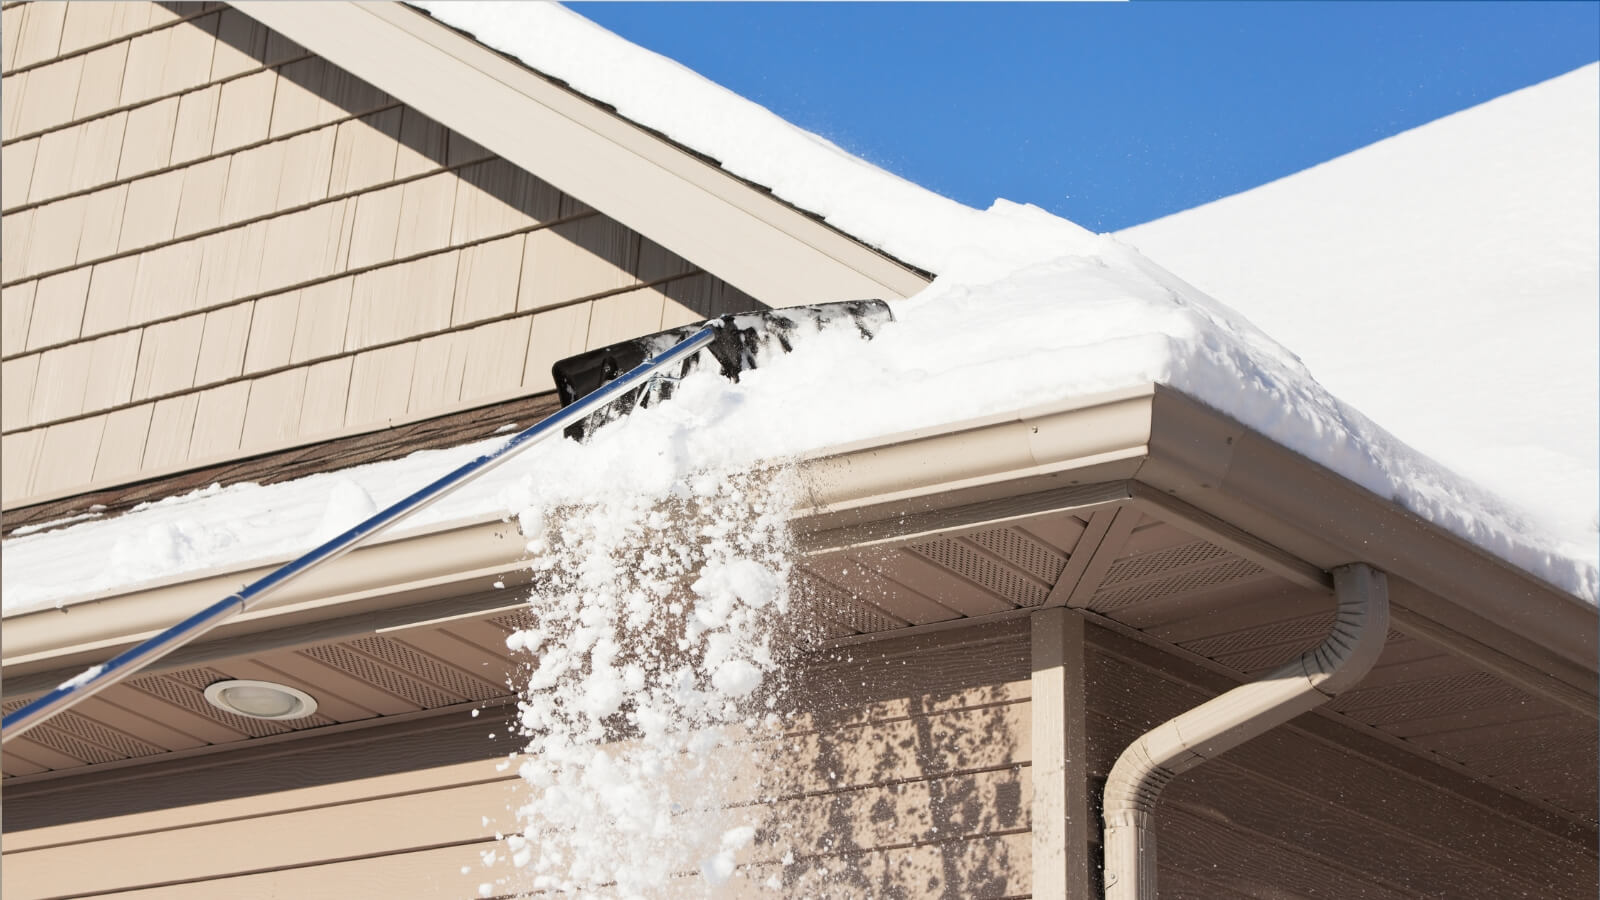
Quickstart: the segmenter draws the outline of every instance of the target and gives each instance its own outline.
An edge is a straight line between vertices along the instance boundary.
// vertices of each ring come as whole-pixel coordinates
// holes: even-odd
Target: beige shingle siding
[[[0,290],[0,355],[9,357],[25,349],[26,341],[37,283],[29,281]]]
[[[230,9],[128,3],[81,10],[68,3],[55,25],[47,15],[27,26],[28,5],[6,9],[5,156],[0,255],[4,367],[5,503],[110,484],[547,390],[551,362],[589,347],[754,303],[687,262]],[[71,436],[94,445],[41,469],[42,448]]]
[[[154,404],[142,404],[121,409],[107,415],[93,475],[94,479],[100,481],[136,475],[141,466],[154,408]]]

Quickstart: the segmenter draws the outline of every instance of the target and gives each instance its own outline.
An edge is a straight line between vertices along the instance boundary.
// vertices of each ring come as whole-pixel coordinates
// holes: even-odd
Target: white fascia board
[[[927,284],[927,278],[660,138],[414,10],[397,3],[318,2],[250,0],[233,4],[242,12],[450,128],[773,307],[863,298],[897,299],[911,295]]]

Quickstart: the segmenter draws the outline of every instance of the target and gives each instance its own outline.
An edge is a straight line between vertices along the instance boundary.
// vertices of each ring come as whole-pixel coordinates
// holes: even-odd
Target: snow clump
[[[522,830],[503,845],[519,871],[514,888],[586,897],[656,896],[672,877],[700,873],[709,888],[739,877],[739,856],[756,838],[749,801],[762,797],[763,749],[781,721],[784,654],[798,643],[789,628],[788,538],[793,472],[783,467],[752,472],[701,473],[676,481],[660,495],[613,491],[592,503],[544,509],[536,501],[517,516],[529,545],[535,580],[526,627],[509,636],[508,645],[531,660],[519,707],[520,729],[527,742],[519,770],[531,797],[516,813]]]

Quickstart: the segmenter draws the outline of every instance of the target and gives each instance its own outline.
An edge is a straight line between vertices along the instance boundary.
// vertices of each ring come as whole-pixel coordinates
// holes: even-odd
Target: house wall
[[[82,3],[15,3],[0,13],[4,37],[0,283],[0,500],[9,508],[550,390],[550,363],[575,351],[757,304],[717,279],[231,9],[216,4]]]
[[[271,737],[239,750],[141,766],[6,786],[3,890],[8,900],[134,891],[127,896],[193,897],[240,896],[455,898],[477,895],[477,885],[508,873],[503,861],[485,868],[480,854],[497,849],[495,831],[511,831],[520,782],[500,765],[511,748],[504,721],[494,709],[476,719],[457,714],[277,743]],[[783,737],[756,751],[780,780],[768,783],[777,800],[749,811],[764,830],[751,881],[780,877],[783,896],[869,896],[1016,897],[1029,893],[1029,717],[1026,630],[1009,627],[950,632],[832,654],[803,667],[793,686],[803,711]],[[791,866],[778,862],[783,848],[795,852]]]
[[[508,749],[506,725],[493,709],[478,720],[456,714],[275,743],[272,737],[228,753],[7,786],[3,884],[7,898],[76,896],[134,889],[150,896],[461,897],[510,870],[481,863],[497,831],[509,831],[520,782],[499,764]],[[751,881],[778,875],[785,896],[1023,897],[1031,893],[1031,716],[1027,622],[1020,620],[850,646],[815,657],[794,676],[799,715],[781,740],[762,748],[773,800],[751,811],[761,828]],[[1161,799],[1156,830],[1162,897],[1262,897],[1388,898],[1478,896],[1589,897],[1597,880],[1593,832],[1344,725],[1310,716],[1263,736],[1173,781]],[[1201,701],[1229,682],[1182,660],[1091,624],[1086,633],[1087,775],[1095,805],[1114,757],[1143,729]],[[1098,885],[1098,836],[1076,855]],[[792,865],[776,862],[783,849],[795,852]]]

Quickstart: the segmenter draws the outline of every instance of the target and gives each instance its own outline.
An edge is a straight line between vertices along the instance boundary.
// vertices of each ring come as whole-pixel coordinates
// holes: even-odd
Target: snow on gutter
[[[1523,573],[1182,395],[1161,386],[1146,385],[814,451],[801,463],[808,503],[796,513],[797,544],[811,553],[916,537],[1020,516],[1141,501],[1159,514],[1171,504],[1236,525],[1281,552],[1253,558],[1298,583],[1357,559],[1390,571],[1398,623],[1474,658],[1516,682],[1577,708],[1593,707],[1594,607]],[[451,608],[457,612],[511,603],[513,594],[489,590],[493,583],[522,584],[522,541],[516,524],[482,511],[485,497],[506,496],[509,478],[479,494],[478,513],[387,538],[335,562],[234,624],[224,638],[302,625],[301,639],[319,624],[369,630],[362,616],[472,594]],[[184,575],[132,591],[106,592],[68,606],[9,617],[4,626],[4,662],[7,680],[93,662],[171,623],[175,610],[197,609],[271,567],[275,559],[249,567]]]
[[[1081,469],[1076,481],[1113,481],[1131,476],[1144,452],[1152,387],[958,423],[817,452],[801,465],[812,506],[797,513],[802,531],[819,533],[899,515],[911,504],[928,510],[962,500],[1011,495]],[[217,633],[222,637],[372,612],[527,581],[519,566],[525,552],[516,521],[510,521],[503,497],[515,495],[520,475],[508,467],[463,490],[461,498],[441,502],[442,513],[407,531],[399,528],[305,576]],[[170,625],[180,611],[199,609],[298,554],[296,548],[250,562],[176,574],[129,589],[106,589],[56,608],[48,607],[6,617],[3,638],[6,677],[96,660]],[[1024,435],[1039,433],[1042,421],[1062,422],[1078,413],[1070,438],[1028,443]],[[362,468],[417,469],[419,456],[440,467],[436,454],[417,454],[414,458]],[[323,475],[285,484],[318,491]],[[919,461],[909,468],[901,453],[907,451]]]

